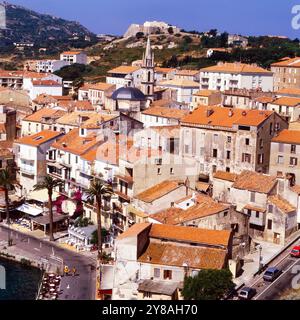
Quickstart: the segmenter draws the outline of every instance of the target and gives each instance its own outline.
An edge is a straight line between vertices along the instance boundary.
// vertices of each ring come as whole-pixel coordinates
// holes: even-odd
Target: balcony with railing
[[[28,175],[34,175],[36,174],[35,170],[36,169],[32,166],[21,165],[20,168],[20,172]]]

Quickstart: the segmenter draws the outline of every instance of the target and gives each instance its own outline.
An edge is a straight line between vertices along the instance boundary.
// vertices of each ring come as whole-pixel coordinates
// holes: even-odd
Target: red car
[[[291,253],[290,253],[292,257],[298,257],[299,259],[300,255],[300,246],[295,246],[291,251]]]

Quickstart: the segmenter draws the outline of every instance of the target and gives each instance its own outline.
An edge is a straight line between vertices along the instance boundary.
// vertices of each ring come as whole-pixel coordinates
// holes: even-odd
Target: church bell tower
[[[142,73],[141,90],[143,92],[147,99],[153,101],[154,99],[154,85],[155,81],[154,76],[154,54],[152,51],[151,47],[150,38],[148,37],[147,43],[146,50],[143,57],[142,69]]]

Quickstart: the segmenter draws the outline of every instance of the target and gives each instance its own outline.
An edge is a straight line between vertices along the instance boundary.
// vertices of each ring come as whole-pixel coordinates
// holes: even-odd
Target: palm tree
[[[4,190],[5,198],[6,216],[8,227],[10,224],[9,205],[9,196],[8,194],[9,190],[15,189],[14,188],[13,183],[14,179],[10,171],[6,168],[7,169],[2,169],[0,172],[0,185]],[[10,230],[9,229],[8,236],[8,246],[12,245],[11,244],[10,234]]]
[[[91,183],[89,188],[87,192],[89,199],[96,201],[97,213],[97,223],[98,245],[98,259],[100,260],[102,257],[102,228],[101,221],[102,201],[102,197],[106,199],[110,197],[113,193],[112,187],[98,179],[94,179]]]
[[[49,237],[50,241],[54,241],[53,230],[53,203],[52,199],[53,191],[56,187],[61,186],[63,182],[57,179],[52,178],[50,175],[46,175],[41,182],[37,183],[34,187],[34,190],[38,190],[47,189],[48,193],[49,216],[50,229],[49,232],[50,232]]]

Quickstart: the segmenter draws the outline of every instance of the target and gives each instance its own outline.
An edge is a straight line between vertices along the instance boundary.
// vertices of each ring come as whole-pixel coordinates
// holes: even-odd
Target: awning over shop
[[[25,203],[26,204],[23,204],[19,207],[17,209],[18,211],[23,212],[27,214],[36,217],[34,216],[38,216],[43,213],[43,209],[40,208],[35,206],[30,205]]]
[[[34,222],[39,225],[41,225],[45,226],[50,224],[50,220],[49,215],[42,215],[44,216],[37,217],[31,220]],[[68,219],[68,216],[60,214],[53,213],[53,223],[55,223]]]
[[[27,200],[33,200],[45,203],[48,202],[48,193],[47,189],[42,189],[44,190],[39,190],[30,192],[27,196]],[[60,194],[54,191],[52,196],[52,200],[56,200],[56,199],[59,195]]]

